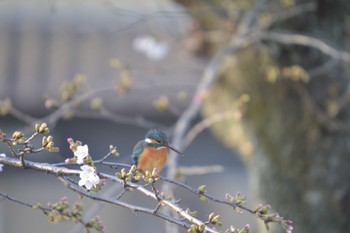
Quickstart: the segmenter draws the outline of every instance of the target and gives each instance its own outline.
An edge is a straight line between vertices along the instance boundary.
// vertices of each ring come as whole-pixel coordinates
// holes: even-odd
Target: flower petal
[[[91,182],[87,181],[85,184],[86,189],[90,190],[92,187],[93,186]]]
[[[81,179],[80,181],[79,179],[78,185],[80,186],[84,186],[86,182],[86,180],[85,179]]]

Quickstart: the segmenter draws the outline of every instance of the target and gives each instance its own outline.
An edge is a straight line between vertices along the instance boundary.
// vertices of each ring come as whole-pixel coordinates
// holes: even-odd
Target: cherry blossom
[[[89,190],[93,187],[96,187],[97,184],[99,184],[100,180],[99,176],[97,175],[96,170],[92,167],[88,165],[83,165],[82,167],[81,165],[81,170],[82,170],[80,174],[79,186],[85,186],[86,189]]]
[[[88,145],[83,145],[85,146],[78,146],[75,152],[74,153],[74,154],[77,158],[77,163],[79,164],[83,164],[84,162],[84,158],[88,156],[89,154],[88,149]]]
[[[148,59],[153,60],[160,60],[164,58],[167,54],[169,49],[167,44],[165,43],[160,42],[154,39],[153,37],[149,36],[145,36],[141,37],[137,37],[133,42],[133,48],[137,51],[143,53]]]

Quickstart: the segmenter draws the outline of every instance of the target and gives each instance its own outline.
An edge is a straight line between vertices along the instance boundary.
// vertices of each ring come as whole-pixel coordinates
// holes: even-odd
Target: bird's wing
[[[136,165],[137,166],[139,158],[140,155],[144,148],[144,141],[142,140],[138,142],[135,146],[132,153],[132,159],[133,165]]]

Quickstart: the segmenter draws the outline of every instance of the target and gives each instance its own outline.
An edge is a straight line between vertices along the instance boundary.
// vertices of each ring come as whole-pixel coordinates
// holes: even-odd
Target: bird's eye
[[[161,142],[162,141],[156,140],[155,141],[160,144]]]

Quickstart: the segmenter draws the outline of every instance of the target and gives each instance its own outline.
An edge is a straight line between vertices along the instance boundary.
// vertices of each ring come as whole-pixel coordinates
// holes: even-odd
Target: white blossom
[[[84,158],[88,156],[89,154],[88,149],[88,145],[83,145],[85,146],[78,146],[76,152],[75,150],[74,154],[77,158],[77,163],[79,164],[83,164],[84,162]]]
[[[93,187],[96,187],[97,183],[98,185],[100,181],[100,179],[96,172],[94,168],[88,165],[83,165],[82,167],[81,165],[80,179],[78,185],[81,186],[85,186],[86,189],[89,190]]]
[[[155,40],[153,37],[149,36],[145,36],[141,37],[137,37],[133,42],[133,48],[137,51],[143,53],[148,59],[153,60],[160,60],[164,58],[167,54],[169,49],[167,44]]]
[[[5,165],[1,164],[0,165],[0,173],[3,169],[3,166]],[[0,155],[1,157],[5,157],[7,156],[3,153],[1,153]]]

